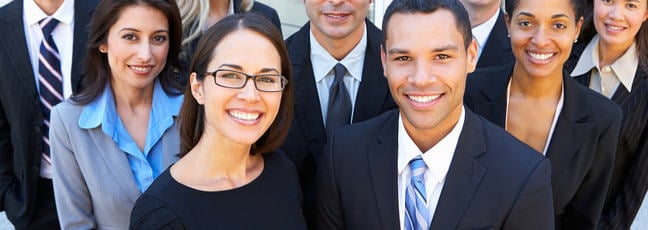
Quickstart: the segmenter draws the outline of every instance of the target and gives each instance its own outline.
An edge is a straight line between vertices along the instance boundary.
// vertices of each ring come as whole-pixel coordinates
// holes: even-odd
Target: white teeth
[[[259,113],[248,113],[237,111],[230,111],[229,114],[234,117],[238,119],[252,121],[257,119],[260,115]]]
[[[145,67],[129,66],[134,70],[140,72],[146,72],[151,70],[153,68],[151,67]]]
[[[421,103],[427,103],[436,99],[439,97],[440,97],[440,95],[437,95],[433,96],[408,96],[410,99],[416,102]]]
[[[620,27],[608,25],[607,27],[611,30],[623,30],[623,27]]]
[[[527,53],[534,59],[541,60],[546,60],[550,58],[555,55],[552,53],[546,54],[542,54],[530,53],[531,52]]]

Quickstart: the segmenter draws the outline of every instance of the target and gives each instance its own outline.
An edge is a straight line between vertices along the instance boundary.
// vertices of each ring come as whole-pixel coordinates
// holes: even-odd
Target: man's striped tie
[[[58,25],[59,21],[51,17],[47,17],[39,22],[40,27],[42,28],[43,38],[39,51],[39,68],[38,72],[39,76],[39,89],[41,106],[41,110],[43,114],[44,120],[42,136],[43,140],[43,157],[46,162],[51,164],[49,142],[49,130],[50,112],[53,106],[57,104],[63,100],[62,88],[61,59],[57,48],[51,34],[55,27]]]
[[[429,229],[430,220],[429,211],[427,208],[427,195],[424,182],[424,174],[427,168],[427,167],[420,155],[409,162],[411,173],[411,179],[406,188],[405,206],[406,206],[404,223],[407,230],[425,230]]]

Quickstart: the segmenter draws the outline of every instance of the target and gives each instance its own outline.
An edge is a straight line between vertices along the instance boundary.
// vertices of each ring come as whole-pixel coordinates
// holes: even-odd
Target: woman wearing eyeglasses
[[[199,42],[191,66],[192,73],[180,114],[181,159],[162,174],[138,200],[131,214],[131,229],[306,229],[301,210],[301,194],[295,169],[291,162],[280,152],[275,151],[284,140],[291,120],[293,95],[288,83],[291,78],[290,65],[286,49],[279,31],[267,20],[252,14],[240,14],[226,17],[206,32]]]

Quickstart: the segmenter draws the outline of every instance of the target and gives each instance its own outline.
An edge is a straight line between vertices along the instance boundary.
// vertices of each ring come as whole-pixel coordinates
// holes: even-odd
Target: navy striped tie
[[[42,28],[43,38],[39,51],[39,63],[38,67],[39,81],[39,88],[41,109],[44,118],[43,133],[43,157],[45,161],[51,164],[51,161],[49,157],[50,152],[49,143],[49,127],[50,111],[52,107],[63,100],[62,88],[62,80],[60,56],[51,34],[55,27],[58,25],[59,21],[50,17],[48,17],[38,22],[41,28]]]
[[[427,166],[420,155],[409,162],[411,173],[411,179],[406,188],[405,217],[404,221],[406,230],[425,230],[429,228],[430,221],[429,212],[427,208],[427,195],[424,183],[424,174],[427,168]]]

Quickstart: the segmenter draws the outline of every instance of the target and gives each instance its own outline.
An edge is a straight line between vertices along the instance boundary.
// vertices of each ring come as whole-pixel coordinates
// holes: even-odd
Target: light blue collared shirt
[[[143,153],[139,148],[131,136],[124,127],[116,111],[115,102],[111,88],[108,84],[102,93],[94,100],[85,106],[79,118],[79,126],[84,129],[92,129],[101,126],[102,131],[111,138],[126,155],[136,183],[140,191],[144,192],[165,168],[162,168],[162,145],[160,141],[166,130],[173,126],[174,122],[174,116],[178,115],[183,99],[182,95],[175,96],[166,94],[158,80],[156,80],[153,92],[153,98],[146,138]]]

